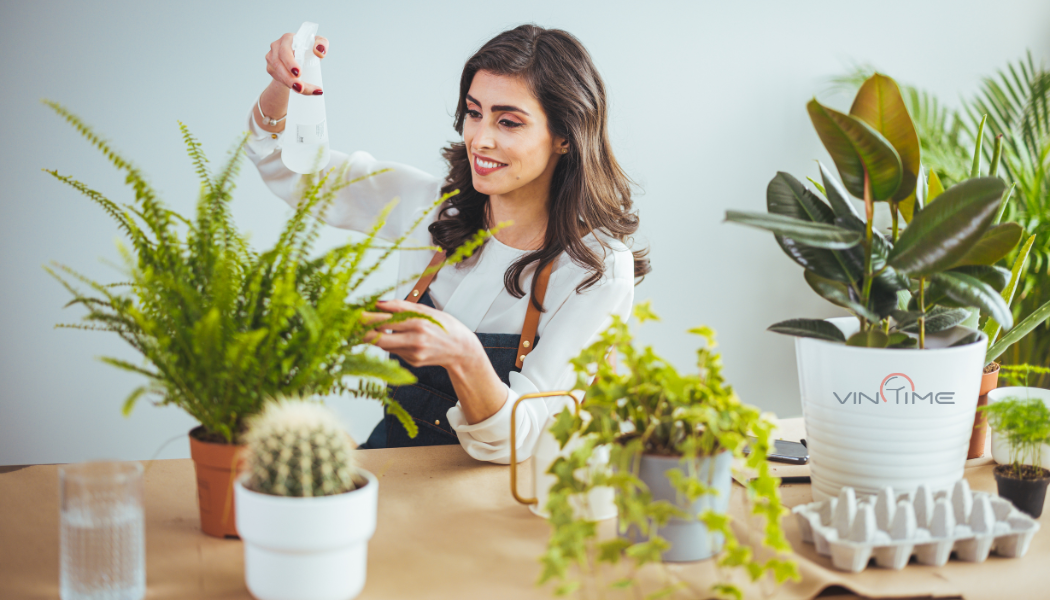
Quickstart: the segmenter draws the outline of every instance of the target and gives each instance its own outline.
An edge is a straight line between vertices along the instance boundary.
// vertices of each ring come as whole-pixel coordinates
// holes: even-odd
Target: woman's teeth
[[[501,166],[505,166],[504,164],[500,163],[486,161],[479,158],[477,158],[476,161],[479,166],[483,168],[489,169],[493,169]]]

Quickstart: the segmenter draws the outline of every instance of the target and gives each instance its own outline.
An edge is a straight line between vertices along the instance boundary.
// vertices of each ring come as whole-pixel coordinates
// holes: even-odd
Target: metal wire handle
[[[579,400],[568,391],[554,391],[552,392],[540,392],[523,395],[518,398],[512,407],[511,419],[510,442],[510,483],[512,495],[519,503],[527,505],[538,504],[538,498],[524,498],[519,495],[517,489],[517,464],[516,441],[516,421],[515,417],[518,406],[522,401],[530,399],[562,396],[566,396],[572,399],[575,405],[575,413],[579,416],[580,404]]]

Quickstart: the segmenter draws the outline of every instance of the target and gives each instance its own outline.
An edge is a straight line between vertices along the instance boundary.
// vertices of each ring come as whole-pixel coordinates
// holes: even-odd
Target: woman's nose
[[[488,125],[482,125],[476,132],[473,141],[472,146],[481,149],[491,149],[495,147],[495,138],[492,127]]]

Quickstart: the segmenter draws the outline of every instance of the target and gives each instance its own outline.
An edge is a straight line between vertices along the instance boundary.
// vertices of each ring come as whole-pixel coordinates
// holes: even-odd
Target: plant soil
[[[990,374],[994,372],[999,370],[1000,366],[998,363],[993,362],[985,366],[983,370],[983,374]]]
[[[224,436],[218,433],[210,432],[202,425],[199,425],[191,430],[190,435],[197,440],[206,443],[222,444],[226,445],[231,444]],[[235,438],[233,444],[237,443]]]
[[[1020,477],[1018,477],[1013,465],[1009,464],[995,466],[995,471],[999,476],[1014,479],[1019,479],[1023,481],[1032,481],[1050,478],[1050,470],[1044,468],[1031,465],[1020,465]]]

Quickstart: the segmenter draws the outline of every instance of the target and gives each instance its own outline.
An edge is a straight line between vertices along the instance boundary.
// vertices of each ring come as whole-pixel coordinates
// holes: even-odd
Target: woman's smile
[[[475,172],[479,175],[484,176],[492,173],[508,165],[504,163],[497,162],[475,154],[473,163]]]

